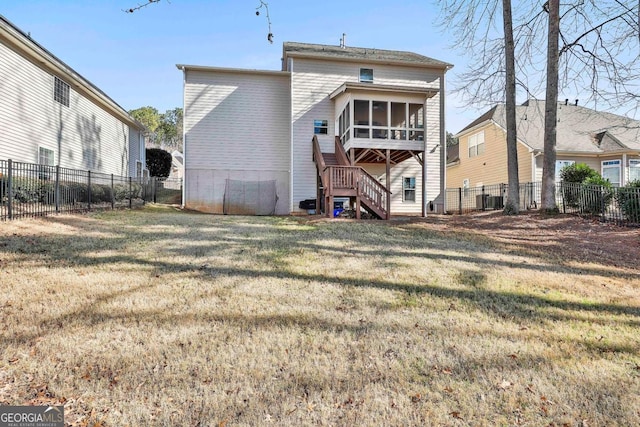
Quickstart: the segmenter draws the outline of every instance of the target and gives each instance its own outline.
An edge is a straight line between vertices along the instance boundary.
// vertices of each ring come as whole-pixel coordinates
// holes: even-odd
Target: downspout
[[[441,149],[440,164],[440,192],[441,190],[443,204],[442,209],[442,213],[444,213],[447,205],[446,204],[446,142],[445,119],[445,74],[447,70],[445,69],[442,74],[440,85],[440,94],[439,92],[440,100],[440,145]]]
[[[421,199],[422,201],[422,217],[427,217],[427,198],[426,185],[427,163],[427,119],[426,121],[428,99],[425,99],[423,110],[424,114],[423,120],[424,126],[423,150],[422,167]]]
[[[294,212],[293,192],[294,194],[294,145],[293,120],[293,58],[288,58],[288,63],[290,94],[290,155],[289,184],[289,207],[290,213]],[[320,211],[319,210],[320,202],[318,199],[316,202],[316,212]]]
[[[182,201],[181,208],[185,208],[186,204],[187,162],[187,145],[186,126],[187,120],[186,97],[186,87],[187,73],[186,69],[182,66],[183,76],[183,128],[182,132],[183,140],[183,156],[182,197]]]

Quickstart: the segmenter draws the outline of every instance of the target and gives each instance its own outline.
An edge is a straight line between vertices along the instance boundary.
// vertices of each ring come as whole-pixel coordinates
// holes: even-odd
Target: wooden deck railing
[[[387,201],[390,196],[390,193],[385,186],[361,167],[357,166],[344,166],[326,165],[317,139],[314,135],[312,142],[313,142],[313,155],[319,171],[323,190],[323,197],[358,197],[371,210],[384,219],[389,219],[389,214],[387,207]],[[347,160],[346,153],[337,153],[336,156],[341,163]]]

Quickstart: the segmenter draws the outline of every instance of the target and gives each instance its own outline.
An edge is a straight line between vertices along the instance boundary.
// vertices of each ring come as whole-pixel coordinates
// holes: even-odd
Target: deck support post
[[[390,153],[390,149],[386,149],[386,186],[387,190],[386,201],[386,220],[390,219],[390,206],[391,208],[390,191],[391,178],[390,171],[391,166],[390,164],[391,160],[390,158],[391,154]]]
[[[427,199],[426,201],[427,195],[426,186],[427,164],[426,153],[427,155],[426,146],[426,140],[425,145],[422,157],[422,185],[421,189],[422,209],[422,217],[427,217]]]

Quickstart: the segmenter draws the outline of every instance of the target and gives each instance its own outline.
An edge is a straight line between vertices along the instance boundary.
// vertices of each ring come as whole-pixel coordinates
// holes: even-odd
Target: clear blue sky
[[[281,68],[282,42],[291,41],[337,45],[343,32],[347,34],[347,45],[412,51],[454,64],[455,68],[447,74],[447,91],[455,82],[455,73],[464,71],[464,59],[461,53],[452,49],[445,34],[436,26],[439,10],[434,1],[416,0],[389,1],[385,0],[324,0],[320,2],[309,2],[302,0],[268,0],[274,38],[274,44],[267,43],[268,24],[264,15],[254,15],[260,0],[164,0],[128,15],[122,11],[146,0],[1,0],[0,13],[39,43],[104,91],[127,110],[150,105],[162,112],[182,105],[182,73],[174,67],[176,63],[200,65],[274,70]],[[464,106],[458,99],[447,94],[447,131],[457,132],[483,112]]]

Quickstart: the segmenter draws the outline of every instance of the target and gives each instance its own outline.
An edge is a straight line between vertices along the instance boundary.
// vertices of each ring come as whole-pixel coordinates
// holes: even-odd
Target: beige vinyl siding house
[[[275,210],[275,214],[288,214],[290,210],[289,183],[290,157],[290,107],[289,74],[284,72],[244,70],[204,67],[184,66],[184,131],[186,136],[184,153],[185,169],[185,202],[186,208],[213,213],[223,213],[226,180],[233,180],[257,182],[275,180],[278,198]]]
[[[640,177],[640,172],[638,159],[640,155],[640,121],[609,113],[597,111],[566,101],[558,103],[556,159],[556,180],[560,181],[560,171],[565,164],[584,163],[600,173],[615,185],[620,186]],[[494,107],[467,126],[456,135],[459,139],[459,155],[455,158],[450,158],[447,165],[447,188],[476,187],[478,183],[489,185],[507,182],[507,161],[504,104]],[[518,161],[520,182],[541,182],[544,152],[544,115],[545,101],[529,100],[516,108],[518,141]],[[473,158],[468,156],[469,142],[479,131],[484,131],[485,145],[483,154]]]
[[[33,40],[4,18],[0,16],[0,115],[0,159],[31,163],[46,163],[63,167],[119,175],[135,175],[136,170],[143,172],[137,164],[144,166],[144,127],[100,90]]]
[[[228,179],[259,182],[274,180],[278,183],[276,214],[307,213],[301,202],[318,199],[318,211],[322,208],[318,194],[328,192],[312,140],[317,141],[319,152],[344,163],[329,165],[329,169],[353,172],[360,169],[386,191],[390,191],[389,206],[394,214],[425,214],[425,207],[431,212],[444,212],[444,75],[451,65],[415,53],[287,42],[283,44],[282,71],[263,71],[180,65],[184,78],[185,144],[185,203],[188,208],[217,213],[224,211]],[[364,101],[370,106],[367,137],[354,133],[354,104]],[[402,130],[392,129],[389,120],[391,108],[402,110],[399,114]],[[348,154],[349,159],[336,153],[337,144]],[[413,117],[415,128],[409,128],[409,117]],[[352,202],[357,199],[355,193],[348,197]],[[345,114],[350,125],[345,126]],[[390,131],[398,133],[392,139]]]
[[[508,182],[506,142],[506,130],[494,123],[486,123],[459,137],[459,160],[447,167],[447,188],[474,187]],[[530,149],[520,141],[518,145],[519,171],[519,178],[521,182],[530,182],[532,178],[532,172],[533,166],[531,162]],[[482,139],[484,145],[479,153],[470,156],[470,149],[473,153],[473,147],[470,143],[472,139],[478,140]]]
[[[313,134],[314,120],[328,120],[329,126],[327,134],[317,135],[322,151],[330,153],[334,152],[334,141],[336,133],[336,111],[340,112],[349,98],[333,100],[328,96],[344,83],[359,83],[360,69],[365,68],[373,70],[374,83],[381,86],[418,87],[439,91],[443,69],[430,69],[397,65],[373,64],[312,58],[285,51],[287,69],[291,72],[292,108],[293,169],[296,182],[293,195],[294,201],[316,198],[316,172],[312,157],[311,146],[308,142]],[[428,202],[432,202],[433,210],[443,211],[442,181],[439,173],[441,169],[440,130],[440,99],[438,94],[426,101],[424,95],[407,96],[391,92],[387,93],[373,91],[360,91],[350,97],[355,99],[403,102],[409,101],[425,105],[426,116],[427,166],[430,173],[426,189]],[[412,158],[399,169],[393,168],[391,184],[392,200],[392,210],[397,213],[421,213],[422,199],[421,183],[415,200],[404,202],[402,198],[402,176],[421,178],[423,168]],[[378,167],[366,163],[361,166],[378,177],[384,174],[384,166]],[[377,141],[370,141],[370,147],[375,149]],[[291,210],[300,210],[295,201]],[[359,146],[364,147],[366,143],[362,141]],[[423,147],[412,147],[418,151]],[[399,144],[394,148],[403,148]]]

